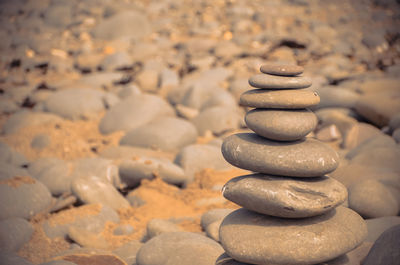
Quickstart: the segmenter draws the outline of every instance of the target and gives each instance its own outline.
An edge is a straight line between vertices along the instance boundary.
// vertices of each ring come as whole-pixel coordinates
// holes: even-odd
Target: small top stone
[[[287,65],[271,64],[261,65],[260,70],[261,72],[267,74],[283,76],[295,76],[303,73],[304,69],[303,67],[295,65]]]
[[[252,87],[266,89],[297,89],[310,87],[312,83],[311,79],[306,77],[298,76],[290,77],[265,74],[258,74],[253,76],[249,78],[249,83]]]

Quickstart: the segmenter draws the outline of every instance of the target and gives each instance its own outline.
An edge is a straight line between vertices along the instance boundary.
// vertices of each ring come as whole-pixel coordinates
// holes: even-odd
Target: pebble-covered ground
[[[250,89],[248,81],[266,61],[302,65],[314,84],[307,89],[318,93],[322,102],[312,109],[318,117],[318,127],[307,136],[327,143],[340,154],[339,168],[329,175],[346,186],[349,198],[344,204],[366,219],[368,234],[364,243],[348,254],[326,264],[359,264],[364,259],[364,264],[398,264],[394,257],[399,256],[400,220],[400,55],[400,4],[393,0],[281,1],[253,0],[126,0],[122,1],[98,0],[5,0],[0,3],[0,264],[78,264],[129,264],[212,265],[223,252],[219,239],[218,228],[223,218],[238,206],[222,197],[221,188],[230,179],[250,172],[233,167],[221,155],[221,145],[224,138],[236,132],[248,132],[243,117],[248,109],[238,104],[241,93]],[[220,257],[219,264],[244,264]]]

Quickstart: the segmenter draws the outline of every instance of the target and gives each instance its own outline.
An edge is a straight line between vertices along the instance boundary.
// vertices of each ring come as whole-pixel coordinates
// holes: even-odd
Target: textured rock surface
[[[296,65],[281,65],[275,64],[277,65],[271,64],[265,64],[260,67],[260,71],[263,73],[267,74],[283,76],[294,76],[303,73],[304,69],[303,67]]]
[[[222,146],[222,152],[226,160],[230,163],[238,167],[261,173],[286,176],[303,177],[312,177],[321,176],[336,169],[338,162],[338,157],[335,151],[322,143],[312,139],[307,139],[294,142],[287,142],[283,143],[271,141],[251,133],[242,133],[227,137]]]
[[[356,213],[344,207],[339,207],[326,214],[311,218],[296,220],[277,218],[259,214],[243,209],[239,209],[226,217],[220,227],[220,240],[225,250],[230,256],[239,261],[256,264],[313,264],[335,258],[353,249],[363,241],[367,233],[367,228],[361,217]]]
[[[347,197],[347,190],[342,184],[335,180],[327,177],[299,179],[280,177],[261,174],[255,174],[251,175],[247,175],[234,178],[227,182],[223,189],[223,193],[224,197],[231,201],[236,203],[245,208],[260,213],[279,217],[292,218],[296,218],[309,217],[319,215],[331,210],[344,202]]]
[[[263,74],[258,74],[250,77],[249,82],[250,85],[256,88],[269,89],[295,89],[306,88],[312,85],[311,79],[304,77],[293,77],[289,78],[280,76],[269,75]]]
[[[245,117],[245,121],[248,127],[257,134],[272,140],[283,141],[292,141],[301,139],[314,130],[317,124],[317,118],[315,114],[308,110],[284,110],[262,109],[255,109],[248,112]]]
[[[290,109],[298,109],[305,108],[317,105],[320,101],[319,95],[315,92],[308,90],[303,89],[289,90],[277,90],[257,89],[247,91],[240,96],[240,105],[258,108],[267,108]]]

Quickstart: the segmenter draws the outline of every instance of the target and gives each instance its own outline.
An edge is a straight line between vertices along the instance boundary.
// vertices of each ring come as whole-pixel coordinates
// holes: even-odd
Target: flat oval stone
[[[303,89],[287,90],[275,90],[257,89],[249,90],[242,94],[240,98],[240,105],[245,106],[257,108],[266,108],[289,109],[298,109],[305,108],[318,105],[320,101],[319,95],[315,92],[308,90]]]
[[[303,67],[296,65],[285,65],[265,64],[260,67],[260,71],[263,73],[267,74],[283,76],[295,76],[300,74],[303,73],[304,69]]]
[[[116,210],[122,208],[126,208],[130,206],[129,202],[122,195],[111,183],[94,175],[90,176],[91,175],[83,177],[77,177],[72,181],[71,186],[71,190],[73,194],[83,202],[87,204],[94,203],[99,203],[110,207]]]
[[[129,145],[148,148],[159,149],[165,151],[176,151],[187,145],[195,142],[197,137],[197,131],[194,125],[188,121],[180,118],[170,117],[160,117],[151,122],[137,128],[130,130],[125,136],[121,138],[120,143],[122,145]]]
[[[164,233],[148,240],[138,252],[136,262],[139,265],[182,265],[186,264],[201,265],[207,265],[214,264],[217,259],[223,252],[222,247],[215,241],[205,236],[196,233],[188,232],[172,232],[168,233]]]
[[[347,197],[347,188],[335,179],[324,176],[325,177],[295,179],[286,177],[280,177],[261,174],[252,174],[238,177],[232,179],[226,183],[222,191],[225,198],[245,208],[256,212],[273,216],[289,218],[297,218],[310,217],[322,214],[331,210],[344,202]]]
[[[349,208],[350,208],[356,211],[365,218],[375,218],[387,216],[395,216],[399,213],[400,207],[395,195],[390,190],[390,188],[383,184],[379,181],[374,179],[361,179],[349,187]]]
[[[33,225],[24,219],[20,218],[8,218],[0,221],[0,249],[6,251],[13,252],[17,252],[25,243],[29,241],[34,231]]]
[[[46,186],[39,181],[29,176],[13,176],[15,177],[0,180],[0,220],[1,220],[13,217],[19,217],[29,219],[36,214],[42,212],[46,212],[52,201],[52,197],[50,192]]]
[[[220,241],[227,254],[236,260],[247,263],[254,264],[316,264],[320,262],[327,261],[339,256],[353,249],[363,241],[367,234],[367,228],[365,222],[356,212],[344,207],[339,207],[327,213],[319,216],[301,219],[288,219],[273,217],[256,213],[243,208],[235,211],[226,217],[223,221],[220,228]]]
[[[249,82],[250,85],[257,88],[268,89],[295,89],[306,88],[311,86],[312,82],[310,78],[304,77],[289,77],[279,76],[264,74],[258,74],[250,77]]]
[[[314,130],[318,122],[317,117],[312,111],[306,109],[298,110],[286,110],[264,109],[253,109],[246,114],[245,121],[248,127],[257,134],[272,140],[283,141],[292,141],[301,139]]]
[[[312,138],[307,138],[293,142],[278,142],[269,140],[252,133],[241,133],[227,137],[224,141],[221,150],[224,157],[228,162],[235,166],[240,168],[262,173],[282,176],[303,177],[313,177],[322,176],[335,170],[338,165],[339,158],[336,152],[328,146]]]

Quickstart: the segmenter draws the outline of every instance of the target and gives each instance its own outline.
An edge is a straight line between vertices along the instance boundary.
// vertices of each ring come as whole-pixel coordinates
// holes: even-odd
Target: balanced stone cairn
[[[338,155],[332,148],[306,135],[314,130],[317,124],[317,116],[306,108],[318,104],[320,100],[318,94],[304,88],[311,86],[311,79],[301,76],[304,68],[294,65],[265,65],[261,67],[261,73],[250,78],[249,84],[257,89],[247,91],[241,96],[240,103],[244,106],[255,108],[247,113],[245,119],[247,126],[256,133],[239,133],[226,138],[222,146],[222,154],[228,162],[237,167],[259,173],[236,177],[227,182],[223,189],[223,197],[243,207],[229,214],[223,221],[220,227],[220,241],[227,254],[236,261],[253,264],[315,264],[331,260],[346,253],[361,244],[367,233],[366,222],[355,212],[341,205],[347,198],[347,189],[339,182],[325,175],[335,170],[338,165]]]

